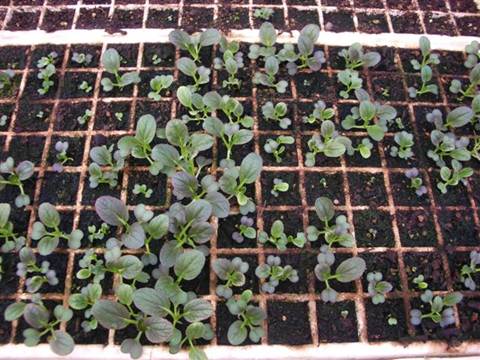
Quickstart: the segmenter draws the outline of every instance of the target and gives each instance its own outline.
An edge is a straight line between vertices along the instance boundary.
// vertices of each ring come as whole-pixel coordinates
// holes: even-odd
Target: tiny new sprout
[[[284,231],[284,223],[280,220],[275,220],[270,230],[270,235],[264,231],[259,231],[258,236],[258,240],[261,244],[265,244],[269,243],[275,246],[280,250],[286,250],[287,245],[291,244],[302,249],[306,241],[304,233],[300,232],[295,236],[290,235],[286,235]]]
[[[470,263],[462,266],[461,271],[461,279],[463,283],[466,287],[472,291],[476,291],[476,284],[472,276],[480,271],[480,267],[477,266],[480,265],[480,253],[476,251],[470,251]]]
[[[101,79],[101,84],[105,92],[111,91],[115,88],[119,88],[121,91],[126,86],[139,83],[141,80],[139,76],[138,72],[128,72],[121,75],[119,73],[121,58],[119,54],[115,49],[111,48],[106,50],[102,57],[101,61],[105,71],[115,76],[113,81],[109,78],[106,77]]]
[[[314,104],[314,108],[313,112],[309,115],[303,117],[303,122],[306,123],[311,124],[320,123],[326,120],[330,120],[334,115],[335,113],[333,108],[327,108],[327,106],[324,101],[320,100],[319,100]]]
[[[428,288],[428,283],[426,282],[425,281],[424,275],[421,274],[417,276],[413,279],[413,282],[420,290],[424,290]]]
[[[152,63],[155,65],[157,65],[161,63],[162,62],[162,58],[157,54],[153,54],[151,58]]]
[[[38,111],[35,116],[37,116],[35,117],[41,120],[43,120],[44,116],[45,116],[45,112],[43,111]]]
[[[90,120],[93,115],[93,113],[91,109],[86,109],[83,115],[77,117],[77,121],[80,125],[84,125],[85,124]]]
[[[432,69],[430,65],[437,65],[440,63],[439,59],[439,55],[431,52],[431,46],[430,42],[428,38],[423,35],[420,39],[419,43],[422,56],[422,60],[420,64],[415,58],[410,61],[415,70],[420,70],[422,84],[420,89],[411,86],[408,90],[409,95],[411,98],[415,98],[420,95],[427,93],[438,94],[438,89],[437,85],[433,84],[428,84],[432,79]]]
[[[63,167],[67,162],[72,161],[73,161],[73,158],[69,157],[67,153],[67,151],[69,147],[69,143],[67,141],[61,142],[63,141],[58,141],[55,145],[55,151],[57,152],[56,156],[57,162],[53,164],[52,169],[57,172],[61,172],[63,171]]]
[[[240,222],[240,224],[234,226],[239,230],[232,233],[232,239],[238,243],[242,243],[245,239],[246,238],[251,239],[255,239],[256,237],[256,231],[254,227],[253,228],[254,223],[253,219],[246,216],[242,216]]]
[[[422,320],[426,319],[430,319],[435,323],[439,324],[443,328],[455,323],[455,319],[454,315],[453,306],[462,301],[463,297],[462,293],[456,292],[450,293],[442,297],[438,295],[434,297],[432,291],[426,290],[420,297],[423,303],[430,305],[430,312],[423,315],[420,309],[412,309],[410,312],[410,321],[412,325],[416,326],[421,324]]]
[[[17,251],[21,249],[24,245],[26,240],[24,236],[19,236],[14,230],[14,226],[13,222],[9,221],[11,210],[10,204],[6,203],[0,203],[0,252],[6,253],[12,251]]]
[[[148,188],[146,184],[137,184],[137,183],[134,185],[133,194],[137,195],[142,194],[145,198],[149,198],[151,197],[153,193],[153,189],[149,188]]]
[[[89,235],[88,236],[88,240],[92,243],[96,240],[103,240],[108,233],[110,229],[109,225],[105,223],[102,223],[98,229],[95,225],[92,225],[88,226],[88,231]]]
[[[421,196],[427,193],[427,187],[423,185],[423,181],[421,177],[419,175],[419,171],[417,168],[413,168],[406,171],[405,174],[408,179],[410,179],[410,183],[409,188],[414,189],[417,196]]]
[[[315,210],[318,217],[323,223],[323,229],[321,230],[312,225],[307,227],[307,237],[309,241],[317,241],[320,235],[323,235],[327,244],[329,249],[334,245],[338,243],[340,245],[344,247],[352,247],[354,244],[354,238],[349,232],[350,224],[348,224],[346,216],[342,215],[337,216],[335,220],[335,224],[331,224],[331,222],[335,216],[335,211],[333,203],[328,197],[321,197],[315,200]]]
[[[361,258],[356,256],[345,260],[339,264],[333,274],[331,267],[335,261],[335,257],[325,244],[320,248],[320,252],[317,258],[318,263],[315,267],[314,271],[317,278],[325,284],[326,288],[321,293],[321,299],[326,302],[335,303],[339,294],[335,290],[331,288],[330,281],[332,280],[336,280],[343,283],[347,283],[359,279],[363,274],[366,268],[366,262]]]
[[[387,318],[387,322],[389,324],[387,325],[394,326],[398,325],[398,321],[397,318],[396,318],[391,314],[389,314]]]
[[[273,187],[271,190],[271,194],[277,198],[280,194],[281,191],[283,193],[288,191],[289,189],[289,184],[284,182],[280,179],[279,178],[275,178],[273,181]]]
[[[122,112],[115,112],[115,114],[114,115],[118,122],[122,122],[124,117],[124,113]]]
[[[148,97],[153,100],[158,101],[162,98],[161,97],[160,92],[169,88],[173,82],[173,76],[171,75],[159,75],[161,76],[156,76],[152,79],[150,81],[150,86],[152,90],[152,91],[148,93]]]
[[[8,119],[9,119],[7,115],[1,115],[0,118],[0,126],[5,126],[7,123]]]
[[[43,284],[47,283],[52,286],[58,285],[59,281],[54,270],[50,268],[50,263],[47,261],[42,261],[41,266],[37,266],[37,260],[32,248],[25,247],[20,250],[19,255],[20,261],[17,265],[17,270],[16,272],[17,276],[26,278],[26,282],[27,292],[34,293],[41,289]],[[33,277],[27,277],[30,273]]]
[[[88,54],[83,53],[73,52],[72,58],[71,60],[76,63],[80,65],[86,66],[90,64],[92,62],[93,58],[93,56],[92,55],[87,53]]]
[[[0,71],[0,94],[4,95],[5,94],[7,95],[11,93],[13,85],[13,81],[15,74],[12,70],[9,69],[7,70]]]
[[[466,186],[467,184],[467,179],[473,175],[473,170],[471,167],[467,167],[463,168],[462,164],[456,160],[452,160],[451,164],[452,168],[444,166],[440,169],[440,176],[442,181],[437,183],[437,187],[441,192],[443,194],[447,193],[448,186],[457,186],[460,182]]]
[[[42,80],[42,88],[37,90],[40,95],[45,95],[54,84],[51,78],[56,72],[55,64],[59,55],[55,52],[51,52],[48,56],[45,56],[38,60],[37,65],[39,71],[38,76],[37,74],[38,79]]]
[[[27,180],[33,176],[34,172],[34,164],[29,161],[21,161],[15,168],[14,160],[11,156],[4,161],[0,163],[0,174],[5,174],[7,174],[9,178],[5,178],[1,175],[0,176],[0,192],[8,185],[19,187],[20,193],[15,199],[15,206],[20,207],[26,206],[30,204],[30,197],[25,193],[24,186],[22,182]]]
[[[292,265],[281,266],[281,259],[277,256],[269,255],[267,258],[266,264],[260,265],[256,268],[255,273],[258,278],[266,281],[261,285],[261,290],[271,294],[275,292],[275,288],[280,284],[278,283],[288,280],[293,283],[295,283],[299,281],[297,270],[293,269]]]
[[[253,16],[258,19],[267,20],[269,20],[272,15],[273,15],[274,11],[272,8],[257,8],[256,10],[255,8],[254,14]]]
[[[37,245],[39,253],[44,256],[52,253],[59,246],[60,239],[67,240],[69,248],[73,249],[77,249],[80,247],[83,236],[83,232],[79,229],[73,230],[69,235],[60,229],[61,218],[60,215],[53,205],[49,203],[43,203],[39,206],[38,215],[40,221],[36,221],[33,225],[31,237],[34,240],[39,240]]]
[[[282,161],[282,154],[285,152],[286,148],[284,145],[293,144],[295,139],[291,136],[286,136],[282,135],[280,136],[279,136],[275,139],[267,139],[266,144],[265,142],[264,148],[265,152],[273,155],[277,163],[281,163]]]
[[[398,157],[402,159],[408,159],[414,156],[412,149],[414,144],[413,135],[405,131],[401,131],[394,135],[394,140],[398,146],[392,146],[390,149],[390,155],[393,157]]]
[[[260,307],[249,304],[253,296],[252,290],[245,290],[240,296],[238,300],[231,298],[226,303],[229,312],[233,315],[239,318],[230,325],[227,334],[228,341],[232,345],[239,345],[243,343],[248,336],[251,341],[255,343],[259,342],[264,333],[262,326],[263,322],[266,318],[266,314]]]
[[[93,88],[87,81],[82,81],[78,87],[79,90],[83,90],[87,94],[91,92]]]
[[[367,274],[368,288],[368,294],[372,299],[372,303],[376,305],[385,302],[385,295],[390,292],[393,288],[392,284],[386,281],[382,281],[383,277],[382,273],[378,272],[371,272]]]
[[[226,281],[226,283],[224,284],[217,285],[216,294],[227,299],[231,298],[233,294],[232,287],[240,287],[244,285],[246,280],[245,275],[249,268],[249,264],[242,261],[240,257],[235,257],[231,260],[221,258],[214,261],[212,265],[212,268],[220,280]]]

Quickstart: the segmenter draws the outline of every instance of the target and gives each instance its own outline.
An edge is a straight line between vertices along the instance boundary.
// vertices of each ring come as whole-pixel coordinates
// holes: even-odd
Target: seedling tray
[[[478,249],[480,229],[480,170],[478,162],[468,163],[476,171],[466,187],[460,186],[441,196],[435,185],[439,173],[426,155],[430,128],[424,116],[436,108],[447,111],[460,105],[448,89],[451,79],[468,79],[468,71],[463,67],[464,55],[460,50],[472,39],[466,37],[452,38],[446,44],[441,36],[431,38],[443,61],[433,76],[440,90],[438,98],[426,96],[417,101],[409,99],[407,89],[419,78],[408,62],[414,54],[418,58],[418,37],[382,34],[373,37],[352,33],[336,36],[324,32],[317,47],[325,52],[327,63],[319,72],[302,71],[293,77],[287,76],[289,85],[286,94],[275,94],[250,82],[258,65],[252,62],[242,72],[243,88],[228,93],[241,101],[255,120],[253,141],[233,154],[238,163],[252,150],[264,158],[263,173],[255,184],[255,223],[258,230],[269,229],[274,219],[282,219],[289,234],[315,223],[314,204],[316,198],[325,195],[334,200],[336,211],[345,214],[353,227],[356,243],[353,248],[335,248],[339,257],[358,254],[367,261],[367,271],[381,271],[394,288],[383,305],[373,306],[366,292],[366,281],[357,280],[353,286],[340,287],[340,302],[326,305],[320,298],[321,284],[312,272],[321,241],[307,244],[305,249],[289,248],[283,252],[250,240],[240,245],[230,239],[240,218],[236,209],[229,218],[211,221],[217,231],[209,243],[211,264],[218,258],[240,256],[250,264],[246,288],[253,289],[255,301],[266,311],[265,333],[259,345],[227,346],[226,329],[234,319],[215,293],[217,278],[209,266],[188,286],[213,304],[214,312],[211,321],[216,337],[203,347],[210,359],[280,359],[387,358],[437,356],[480,356],[480,326],[476,318],[480,301],[480,291],[467,291],[459,281],[459,270],[468,260],[469,251]],[[14,62],[20,79],[17,93],[11,98],[0,98],[0,112],[9,115],[9,121],[0,130],[1,160],[11,155],[18,161],[29,159],[35,163],[35,174],[25,187],[33,202],[25,211],[14,209],[11,220],[32,230],[39,204],[47,200],[54,204],[68,224],[88,234],[87,224],[102,224],[94,210],[94,199],[105,194],[119,197],[132,209],[141,202],[156,213],[166,211],[173,200],[170,181],[163,175],[153,177],[142,163],[130,159],[121,175],[120,185],[111,191],[107,188],[90,189],[88,183],[89,152],[93,146],[115,143],[121,136],[134,133],[136,121],[144,114],[154,114],[160,127],[184,112],[175,97],[175,90],[184,81],[174,65],[181,53],[165,41],[170,29],[156,31],[132,30],[121,36],[92,31],[88,40],[83,32],[58,32],[49,36],[39,32],[34,45],[22,35],[6,35],[0,48],[0,70]],[[337,53],[356,39],[383,55],[381,63],[373,69],[361,71],[368,91],[376,100],[389,103],[396,108],[406,129],[415,135],[415,160],[403,162],[387,156],[397,127],[392,128],[383,141],[374,144],[372,158],[342,156],[339,160],[320,157],[313,169],[305,166],[306,142],[316,129],[302,123],[302,116],[309,114],[317,100],[321,99],[334,108],[336,127],[357,101],[339,99],[336,73],[344,67]],[[420,294],[411,281],[420,273],[426,276],[435,294],[442,295],[455,290],[461,291],[465,298],[455,309],[455,326],[444,331],[412,326],[409,321],[410,309],[418,305]],[[78,312],[65,328],[74,336],[77,346],[70,359],[98,358],[100,352],[105,359],[124,357],[118,346],[128,334],[101,329],[88,334],[81,333],[82,314]],[[84,284],[75,277],[79,259],[86,249],[85,242],[79,250],[57,249],[49,258],[60,280],[59,285],[42,287],[42,296],[50,304],[68,304],[68,298]],[[99,85],[104,73],[99,63],[100,55],[113,46],[125,58],[121,71],[139,71],[143,82],[122,92],[104,93]],[[271,254],[276,254],[299,270],[300,283],[280,285],[274,295],[261,292],[253,270]],[[0,323],[0,359],[54,358],[46,344],[30,349],[21,344],[25,321]],[[36,60],[54,50],[60,57],[54,88],[46,97],[37,96]],[[268,100],[286,102],[294,125],[288,130],[281,130],[262,118],[260,107]],[[266,138],[277,135],[294,135],[295,143],[289,146],[286,158],[279,167],[263,149]],[[0,313],[13,301],[30,298],[23,281],[6,277],[0,299]],[[157,102],[147,98],[149,80],[157,74],[172,74],[175,80],[169,94]],[[477,22],[479,13],[472,7],[455,5],[450,1],[444,10],[426,8],[416,2],[412,12],[423,17],[428,11],[443,12],[450,18],[472,16]],[[74,161],[60,173],[53,172],[54,144],[59,140],[68,140]],[[418,167],[428,191],[421,200],[406,191],[405,171],[414,166]],[[212,68],[211,82],[206,88],[221,92],[222,73],[213,69],[212,61],[217,49],[202,51],[203,63]],[[281,5],[267,5],[289,13],[319,9],[320,19],[331,4],[294,6],[288,2]],[[185,354],[169,355],[165,346],[146,346],[142,358],[185,358]],[[94,60],[88,68],[77,68],[70,60],[73,52],[81,50],[94,54]],[[269,194],[270,184],[276,176],[290,183],[290,191],[275,198]],[[151,200],[132,196],[133,185],[140,181],[155,190]],[[391,9],[390,1],[380,1],[389,8],[363,9],[368,13],[403,15],[404,9]],[[244,41],[243,48],[256,41],[256,32],[239,30],[231,36]],[[88,80],[94,87],[88,96],[81,94],[74,84]],[[86,125],[80,126],[75,119],[89,108],[94,114]],[[6,272],[15,273],[16,256],[4,258]],[[48,2],[28,8],[43,14],[50,8]],[[216,1],[204,6],[191,4],[191,8],[220,10]],[[211,150],[215,168],[221,152],[217,143]],[[79,3],[64,6],[73,9],[77,19],[84,6]],[[363,132],[342,131],[354,140],[366,136]],[[14,195],[1,191],[0,202],[12,202]],[[154,0],[149,5],[137,4],[144,9],[143,28]],[[237,6],[248,10],[252,27],[251,11],[256,2]],[[399,320],[396,326],[387,325],[388,314]],[[152,54],[160,54],[161,65],[153,65]],[[105,4],[110,14],[123,5]],[[117,111],[125,115],[121,122],[114,118]],[[355,17],[363,11],[360,5],[355,8]],[[294,41],[287,34],[280,41]],[[36,116],[41,110],[44,114],[42,121]],[[7,14],[17,10],[9,6]]]

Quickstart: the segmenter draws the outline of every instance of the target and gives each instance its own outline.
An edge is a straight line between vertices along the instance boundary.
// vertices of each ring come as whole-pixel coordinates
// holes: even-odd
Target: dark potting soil
[[[294,303],[269,301],[267,303],[268,339],[268,344],[282,344],[295,345],[308,344],[312,343],[309,319],[308,302],[298,302]]]
[[[358,329],[356,316],[355,303],[351,301],[344,301],[333,303],[326,303],[319,301],[316,302],[317,314],[317,319],[320,342],[353,342],[358,341]]]
[[[374,207],[381,205],[387,205],[387,200],[385,187],[384,183],[383,174],[379,173],[356,173],[350,172],[348,175],[348,181],[352,190],[351,197],[352,205],[367,205]],[[363,191],[355,191],[355,189],[360,189]]]
[[[354,223],[357,245],[361,247],[394,247],[394,241],[392,229],[392,218],[390,214],[384,211],[366,210],[354,211]]]
[[[44,30],[48,32],[51,32],[59,30],[66,30],[72,27],[75,10],[73,9],[69,9],[53,10],[47,9],[45,13],[44,18],[41,25],[40,24],[40,29]]]
[[[413,279],[419,275],[423,275],[427,282],[430,290],[434,291],[437,290],[446,290],[447,283],[446,285],[445,271],[442,260],[441,254],[438,252],[424,253],[404,253],[404,258],[406,273],[408,277],[408,283],[410,290],[418,290],[417,286],[413,283]]]
[[[305,175],[305,184],[304,184],[306,195],[307,204],[310,206],[314,205],[317,198],[321,196],[325,196],[331,199],[335,205],[341,205],[345,204],[345,198],[342,175],[338,173],[307,172]]]

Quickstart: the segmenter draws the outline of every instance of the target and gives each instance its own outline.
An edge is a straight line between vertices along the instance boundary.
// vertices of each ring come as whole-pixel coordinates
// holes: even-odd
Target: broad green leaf
[[[333,203],[329,198],[325,197],[319,197],[315,202],[315,210],[320,220],[325,221],[323,222],[330,221],[334,216],[335,212]]]
[[[157,126],[155,119],[152,115],[147,114],[142,116],[138,121],[136,129],[135,138],[143,144],[150,144],[153,140],[156,134],[156,130]]]
[[[262,158],[258,155],[254,153],[249,153],[242,161],[240,167],[239,173],[240,181],[246,184],[250,184],[254,182],[259,177],[262,170],[263,163]]]
[[[39,207],[38,211],[38,215],[42,223],[46,226],[50,228],[57,228],[60,224],[60,216],[58,212],[54,206],[52,204],[48,203],[42,203]]]
[[[177,119],[173,119],[168,122],[166,126],[166,137],[169,142],[173,145],[178,146],[182,145],[183,147],[186,143],[188,138],[188,129],[184,122]]]
[[[117,51],[116,49],[111,48],[106,50],[102,57],[102,63],[106,71],[113,74],[117,73],[119,68],[120,68],[120,56]]]
[[[203,268],[205,263],[205,257],[201,251],[195,250],[187,250],[178,257],[176,262],[174,266],[174,271],[177,277],[181,278],[185,280],[193,280],[199,275]]]
[[[142,288],[135,291],[133,295],[133,301],[136,307],[144,313],[148,315],[159,317],[163,317],[167,315],[167,311],[165,309],[170,309],[170,302],[168,298],[160,293],[160,292],[150,288]]]
[[[110,225],[117,226],[122,226],[124,222],[127,222],[129,218],[128,210],[125,204],[120,200],[111,196],[101,196],[96,200],[95,205],[95,209],[99,217],[106,223]]]
[[[100,300],[94,304],[92,308],[92,313],[96,320],[104,327],[108,329],[120,330],[128,326],[126,320],[130,318],[130,314],[127,308],[123,305],[113,301],[109,300]]]
[[[75,345],[72,337],[67,333],[61,330],[55,330],[52,336],[48,340],[51,348],[54,353],[61,356],[65,356],[70,354],[73,350]]]
[[[343,261],[336,269],[337,280],[344,283],[352,281],[357,279],[361,277],[366,268],[366,262],[361,258],[357,257],[353,257]]]
[[[5,309],[4,316],[5,320],[10,322],[15,320],[21,317],[24,313],[27,304],[22,302],[16,302],[11,304]]]
[[[184,307],[184,318],[191,323],[201,321],[206,319],[213,315],[213,309],[211,303],[205,300],[201,299],[194,299],[187,303]]]
[[[172,337],[173,331],[173,326],[171,322],[162,318],[158,318],[153,317],[147,318],[144,322],[144,324],[147,328],[145,334],[148,340],[153,343],[160,343],[167,342]]]
[[[239,320],[235,320],[229,327],[227,332],[227,336],[228,340],[231,345],[239,345],[243,343],[246,339],[248,334],[247,328],[243,326],[243,322]]]

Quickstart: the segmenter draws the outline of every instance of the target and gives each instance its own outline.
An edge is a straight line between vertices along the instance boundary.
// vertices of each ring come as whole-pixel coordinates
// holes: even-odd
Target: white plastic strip
[[[0,31],[0,46],[15,45],[62,44],[88,43],[92,44],[99,43],[163,43],[168,42],[168,34],[174,29],[128,29],[120,34],[110,34],[102,30],[65,30],[48,33],[42,30],[24,31]],[[396,34],[392,33],[370,34],[354,32],[321,32],[317,43],[321,45],[336,46],[348,46],[355,42],[359,42],[365,46],[375,47],[387,46],[405,48],[417,48],[421,34]],[[429,35],[428,36],[431,42],[432,49],[451,51],[463,51],[466,45],[480,38],[471,36],[460,36],[456,37],[441,35]],[[232,30],[228,35],[229,39],[250,43],[259,42],[259,30]],[[297,43],[299,31],[279,33],[277,43]]]
[[[258,345],[238,347],[220,346],[204,348],[209,360],[251,360],[255,359],[270,360],[328,360],[351,359],[361,360],[398,359],[450,358],[478,359],[480,355],[480,344],[465,342],[457,348],[449,346],[445,343],[432,341],[427,343],[413,343],[407,346],[401,344],[388,342],[368,344],[362,343],[338,343],[322,344],[318,347],[308,346],[284,346],[274,345],[268,346]],[[47,344],[41,344],[34,348],[29,348],[23,345],[7,345],[0,347],[0,359],[4,360],[59,359],[66,359],[63,357],[54,355]],[[121,352],[118,346],[86,345],[77,345],[73,353],[68,356],[68,360],[106,360],[129,359],[129,356]],[[169,354],[167,349],[162,346],[155,347],[145,346],[141,360],[184,360],[188,355],[184,352],[174,355]]]

